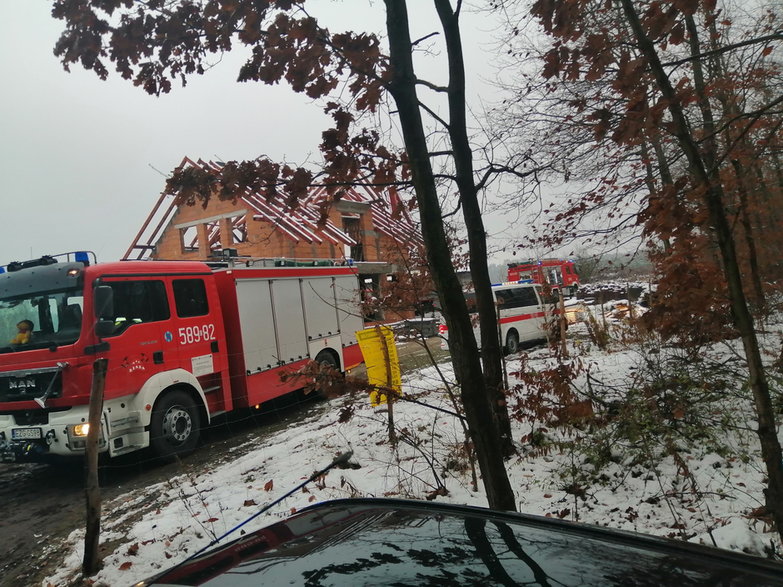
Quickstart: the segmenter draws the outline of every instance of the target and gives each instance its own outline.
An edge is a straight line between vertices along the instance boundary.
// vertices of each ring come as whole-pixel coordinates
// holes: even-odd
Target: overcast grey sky
[[[320,107],[283,86],[272,87],[261,84],[239,84],[235,82],[242,55],[228,55],[206,75],[190,78],[187,88],[176,87],[170,94],[155,99],[113,73],[106,83],[76,65],[67,74],[52,53],[63,24],[50,16],[50,3],[45,0],[0,0],[0,137],[0,173],[6,221],[0,236],[0,263],[74,250],[93,250],[103,262],[122,257],[163,189],[165,177],[186,155],[192,158],[251,159],[263,154],[297,163],[316,152],[324,122]],[[323,0],[335,30],[354,22],[383,24],[383,5],[380,1],[350,0]],[[472,17],[470,30],[464,32],[474,84],[492,59],[483,51],[491,41],[491,22],[481,17]],[[414,13],[414,22],[435,28],[428,3],[409,2],[412,11],[428,6],[427,16]]]

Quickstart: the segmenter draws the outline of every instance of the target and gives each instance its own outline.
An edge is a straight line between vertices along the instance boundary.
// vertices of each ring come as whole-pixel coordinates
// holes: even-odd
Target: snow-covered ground
[[[474,490],[463,452],[464,433],[458,420],[449,414],[404,401],[394,403],[394,420],[401,439],[396,447],[389,443],[386,410],[372,407],[364,398],[331,399],[328,409],[317,408],[302,424],[278,434],[262,446],[240,448],[202,475],[185,474],[105,504],[101,542],[116,545],[104,559],[104,568],[94,577],[95,585],[131,585],[187,558],[323,467],[344,451],[352,451],[355,468],[335,469],[253,521],[244,530],[258,529],[314,502],[354,496],[425,498],[437,494],[437,501],[486,506],[481,482]],[[590,458],[589,444],[577,442],[600,430],[584,426],[554,427],[551,422],[513,421],[514,437],[518,442],[518,455],[508,460],[508,471],[520,511],[698,542],[753,553],[782,552],[778,537],[756,513],[761,504],[764,475],[748,405],[738,393],[724,393],[710,405],[717,410],[733,402],[728,422],[716,416],[714,430],[699,440],[673,434],[675,446],[656,446],[642,433],[629,435],[626,447],[618,436],[601,468]],[[665,347],[652,352],[648,345],[601,350],[590,340],[582,324],[570,329],[569,365],[578,366],[573,388],[578,393],[595,393],[598,386],[621,397],[642,380],[640,372],[650,368],[650,356],[667,354]],[[427,404],[453,410],[442,379],[454,378],[449,363],[410,372],[405,375],[404,392]],[[558,362],[552,350],[541,347],[509,360],[508,372],[545,373]],[[84,530],[75,530],[68,539],[73,548],[58,572],[43,584],[66,585],[79,576]],[[710,351],[717,362],[736,361],[736,347],[720,344]],[[687,421],[688,405],[672,409],[674,424]],[[533,392],[523,386],[516,391],[519,398]],[[351,418],[345,418],[348,404],[356,407]],[[638,455],[659,455],[653,463]],[[779,334],[773,334],[771,344],[779,344]],[[511,386],[519,379],[510,375]],[[743,383],[736,380],[735,392]]]

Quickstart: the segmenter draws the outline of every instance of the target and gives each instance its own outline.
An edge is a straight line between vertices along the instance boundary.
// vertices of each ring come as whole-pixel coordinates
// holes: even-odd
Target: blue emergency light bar
[[[49,265],[58,263],[58,258],[65,258],[65,262],[78,262],[88,266],[90,265],[90,256],[92,257],[93,263],[97,262],[97,258],[94,252],[90,251],[74,251],[53,255],[44,255],[39,258],[25,261],[13,261],[4,266],[0,266],[0,273],[13,272],[29,268]]]

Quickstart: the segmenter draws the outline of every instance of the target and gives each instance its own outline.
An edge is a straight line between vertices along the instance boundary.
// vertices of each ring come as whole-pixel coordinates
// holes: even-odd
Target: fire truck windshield
[[[77,341],[80,335],[82,323],[83,293],[80,287],[52,291],[38,291],[19,296],[0,298],[0,353],[20,352],[31,349],[37,349],[72,344]]]

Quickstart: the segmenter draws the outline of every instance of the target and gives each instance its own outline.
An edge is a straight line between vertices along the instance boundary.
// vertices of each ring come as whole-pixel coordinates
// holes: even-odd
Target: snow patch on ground
[[[191,556],[346,451],[353,451],[352,463],[358,468],[335,469],[250,523],[243,530],[252,531],[272,523],[314,502],[354,496],[423,498],[444,486],[448,495],[436,497],[438,501],[486,506],[481,482],[476,490],[459,457],[465,437],[459,420],[450,415],[407,402],[396,402],[393,413],[401,439],[395,450],[388,442],[386,412],[358,400],[353,418],[341,423],[337,417],[349,398],[339,398],[297,427],[280,432],[259,447],[252,439],[228,461],[203,474],[187,473],[104,504],[102,543],[117,544],[112,552],[105,555],[103,569],[93,579],[93,585],[128,585],[151,576]],[[764,471],[749,425],[748,430],[726,430],[728,440],[747,449],[754,457],[745,461],[692,447],[682,452],[682,463],[666,457],[653,469],[631,462],[616,462],[602,470],[608,481],[603,486],[589,486],[580,498],[567,491],[568,479],[561,472],[571,470],[576,474],[593,466],[553,443],[545,451],[520,443],[518,455],[508,460],[508,470],[520,512],[559,517],[621,529],[689,540],[728,549],[761,554],[771,547],[780,554],[781,542],[752,512],[762,505]],[[570,352],[590,365],[590,376],[618,386],[628,382],[641,350],[605,351],[571,341]],[[403,390],[424,403],[450,411],[454,408],[441,378],[453,380],[452,367],[447,363],[406,374]],[[78,529],[67,538],[73,550],[44,585],[67,585],[79,577],[84,533]],[[543,369],[557,361],[548,347],[528,352],[525,369]],[[547,433],[553,440],[572,438],[586,431],[549,429]],[[514,439],[523,438],[532,431],[531,423],[514,422]],[[508,372],[521,370],[521,357],[509,360]],[[580,339],[578,329],[569,331],[570,338]],[[698,498],[688,485],[697,484]],[[684,465],[690,475],[681,475]]]

